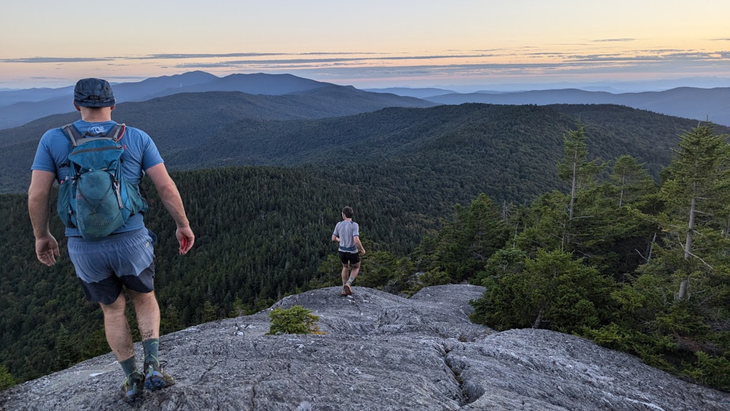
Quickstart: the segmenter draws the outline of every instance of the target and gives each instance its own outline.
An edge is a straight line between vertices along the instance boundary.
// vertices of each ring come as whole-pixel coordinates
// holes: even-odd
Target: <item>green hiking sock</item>
[[[123,361],[119,362],[124,372],[127,377],[132,373],[136,371],[137,371],[136,366],[135,356],[133,356]]]
[[[153,360],[157,363],[158,355],[159,339],[155,338],[151,338],[143,341],[142,343],[145,357],[144,362],[147,363]]]

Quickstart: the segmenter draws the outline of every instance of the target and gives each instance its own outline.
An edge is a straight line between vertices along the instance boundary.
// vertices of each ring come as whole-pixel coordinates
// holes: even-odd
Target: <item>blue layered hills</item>
[[[311,80],[287,74],[276,75],[268,74],[234,74],[220,78],[211,74],[199,71],[176,75],[151,78],[138,82],[113,84],[117,104],[146,101],[151,99],[185,93],[218,92],[238,92],[256,95],[281,96],[293,94],[306,95],[327,94],[331,97],[338,95],[342,100],[336,102],[339,110],[347,111],[347,107],[352,105],[363,107],[362,100],[369,102],[368,109],[373,109],[394,106],[417,107],[428,107],[436,104],[409,97],[403,97],[392,94],[368,93],[349,87]],[[16,127],[49,115],[73,112],[73,86],[55,89],[39,89],[0,91],[0,129]],[[323,110],[317,117],[330,116],[329,110]],[[361,109],[353,109],[348,112],[353,115]]]

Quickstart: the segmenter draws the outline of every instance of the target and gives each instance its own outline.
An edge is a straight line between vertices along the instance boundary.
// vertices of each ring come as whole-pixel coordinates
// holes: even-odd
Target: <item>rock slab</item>
[[[169,373],[176,376],[177,384],[161,391],[145,393],[141,401],[128,406],[118,395],[123,375],[111,353],[78,364],[70,368],[20,385],[0,393],[0,410],[257,410],[333,411],[354,410],[499,410],[562,411],[572,410],[641,411],[730,411],[730,394],[691,384],[641,363],[637,358],[597,346],[586,339],[544,330],[523,329],[500,332],[469,322],[470,300],[480,297],[484,288],[467,285],[450,285],[425,288],[409,299],[367,288],[353,287],[354,296],[341,297],[339,288],[324,288],[284,298],[270,308],[300,305],[318,315],[322,335],[265,335],[269,329],[268,309],[257,314],[207,323],[161,337],[160,349]],[[135,346],[141,360],[141,344]]]

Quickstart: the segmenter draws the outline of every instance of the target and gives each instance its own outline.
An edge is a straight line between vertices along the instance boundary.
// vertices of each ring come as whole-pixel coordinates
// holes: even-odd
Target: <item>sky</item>
[[[730,87],[730,0],[497,0],[306,0],[127,0],[120,2],[68,0],[3,0],[0,6],[0,88],[65,87],[84,77],[101,77],[113,82],[129,82],[199,70],[221,77],[236,73],[282,73],[359,88],[434,87],[460,91],[556,88],[570,86],[621,91],[659,90],[677,86]]]

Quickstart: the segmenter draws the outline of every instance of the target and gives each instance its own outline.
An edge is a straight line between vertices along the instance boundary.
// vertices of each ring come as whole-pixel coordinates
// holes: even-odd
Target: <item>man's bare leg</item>
[[[344,287],[345,291],[348,295],[352,295],[352,289],[351,287],[352,283],[355,279],[359,273],[360,265],[359,261],[358,263],[352,264],[350,265],[351,269],[350,270],[349,277],[346,281]]]
[[[143,342],[151,338],[159,339],[160,317],[160,310],[154,291],[147,293],[142,293],[128,290],[134,306],[140,335]]]
[[[343,287],[343,291],[342,289],[341,295],[348,295],[344,286],[347,282],[350,269],[349,267],[349,263],[347,264],[343,264],[341,272],[341,276]]]
[[[121,388],[123,398],[130,403],[134,402],[142,393],[144,381],[144,376],[137,371],[135,355],[131,332],[125,312],[126,306],[126,298],[123,291],[113,303],[108,305],[100,303],[104,316],[104,325],[107,341],[120,364],[125,375],[125,380]]]
[[[158,350],[159,346],[160,310],[154,292],[145,293],[135,292],[130,290],[130,295],[135,307],[135,311],[145,356],[144,361],[145,388],[152,391],[168,387],[175,384],[174,379],[169,375],[165,373],[159,360],[159,354]]]
[[[353,264],[352,264],[349,277],[347,281],[345,281],[351,284],[355,279],[358,276],[360,268],[360,262],[357,263]]]
[[[104,326],[107,342],[120,363],[134,356],[134,351],[132,337],[128,322],[125,313],[126,303],[124,293],[120,293],[117,299],[111,304],[107,305],[100,303],[104,316]]]

